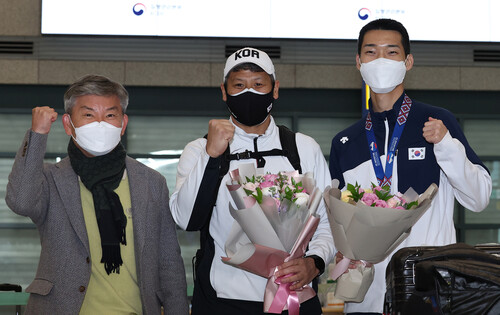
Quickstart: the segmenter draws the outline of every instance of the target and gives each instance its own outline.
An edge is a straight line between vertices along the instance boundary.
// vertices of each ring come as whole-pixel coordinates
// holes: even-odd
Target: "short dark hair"
[[[243,70],[248,70],[252,72],[266,72],[261,67],[253,63],[247,62],[248,63],[244,63],[237,65],[230,70],[227,75],[224,79],[224,85],[227,89],[227,80],[229,76],[232,72],[237,72]],[[272,85],[274,86],[275,80],[273,76],[268,74],[271,80]]]
[[[365,34],[369,31],[374,30],[385,30],[396,31],[401,34],[403,48],[406,56],[410,53],[410,42],[408,33],[405,27],[399,22],[395,20],[389,19],[377,19],[367,24],[360,30],[358,40],[358,54],[361,54],[361,49]]]
[[[90,74],[79,79],[68,88],[64,95],[64,104],[65,112],[71,114],[73,108],[78,97],[87,95],[110,96],[116,96],[119,98],[123,113],[125,113],[129,100],[129,96],[127,91],[121,84],[101,75],[96,75]]]

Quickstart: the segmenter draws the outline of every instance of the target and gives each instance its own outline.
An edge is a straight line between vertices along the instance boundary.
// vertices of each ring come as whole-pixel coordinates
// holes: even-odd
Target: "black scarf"
[[[122,179],[125,169],[125,161],[126,153],[121,143],[112,151],[105,155],[90,158],[85,156],[81,151],[74,143],[71,138],[68,147],[68,153],[72,167],[76,174],[80,176],[81,181],[92,194],[94,203],[95,212],[101,240],[102,252],[101,264],[102,262],[108,275],[113,272],[119,273],[120,266],[123,263],[120,252],[120,243],[126,246],[126,237],[125,230],[127,222],[119,197],[114,191],[119,185]]]

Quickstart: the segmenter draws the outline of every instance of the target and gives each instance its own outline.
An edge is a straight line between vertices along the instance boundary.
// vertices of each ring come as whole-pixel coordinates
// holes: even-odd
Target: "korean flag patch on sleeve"
[[[408,154],[409,160],[421,160],[425,159],[425,147],[420,147],[418,148],[408,148]]]

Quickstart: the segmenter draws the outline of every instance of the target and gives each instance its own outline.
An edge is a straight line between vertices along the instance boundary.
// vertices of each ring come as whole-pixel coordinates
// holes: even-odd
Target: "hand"
[[[278,266],[278,270],[275,274],[276,278],[286,275],[292,275],[281,279],[281,283],[294,283],[290,286],[290,290],[295,290],[299,289],[308,284],[318,275],[319,271],[316,267],[313,258],[300,258],[288,261]]]
[[[440,142],[444,137],[448,131],[443,122],[440,120],[429,117],[429,121],[424,124],[423,132],[423,136],[427,142],[434,144],[436,144]]]
[[[351,260],[349,264],[348,268],[344,273],[348,273],[349,271],[348,269],[356,269],[359,264],[363,264],[364,263],[362,261],[358,260]],[[341,252],[337,252],[335,256],[335,262],[338,263],[342,260],[344,256],[343,255]],[[372,267],[373,265],[372,263],[366,262],[364,264],[367,267]]]
[[[53,108],[47,106],[42,107],[37,107],[33,108],[32,113],[32,131],[42,134],[48,134],[50,130],[52,123],[56,121],[58,115]]]
[[[223,154],[230,142],[233,138],[235,129],[234,125],[228,120],[222,119],[215,119],[209,121],[209,127],[208,131],[206,151],[211,157],[216,158]]]

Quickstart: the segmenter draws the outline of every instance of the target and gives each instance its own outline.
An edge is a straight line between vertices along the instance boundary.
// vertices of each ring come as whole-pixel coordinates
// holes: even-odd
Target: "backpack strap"
[[[296,134],[285,126],[283,125],[278,125],[279,131],[280,140],[284,154],[292,165],[294,169],[299,171],[300,174],[302,174],[302,171],[300,163],[300,159],[296,142]]]

